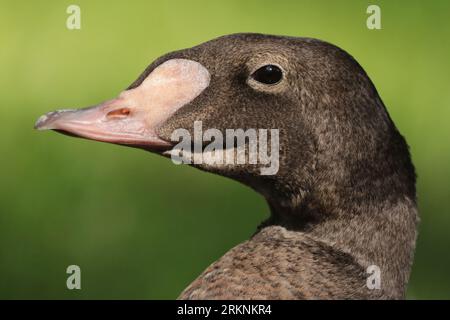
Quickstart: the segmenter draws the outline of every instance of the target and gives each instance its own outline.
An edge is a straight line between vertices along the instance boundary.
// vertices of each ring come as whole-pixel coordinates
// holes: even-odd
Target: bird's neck
[[[415,200],[401,194],[396,196],[375,190],[361,190],[360,194],[340,192],[336,192],[335,186],[329,185],[329,190],[323,189],[320,197],[310,194],[296,195],[297,201],[291,201],[291,207],[268,200],[271,208],[271,217],[264,225],[280,225],[289,230],[297,231],[300,238],[305,236],[329,245],[332,249],[350,254],[365,269],[372,265],[380,268],[382,285],[385,293],[392,297],[403,298],[411,267],[416,237],[417,212]],[[387,198],[379,199],[384,193]],[[374,196],[375,191],[378,196]]]

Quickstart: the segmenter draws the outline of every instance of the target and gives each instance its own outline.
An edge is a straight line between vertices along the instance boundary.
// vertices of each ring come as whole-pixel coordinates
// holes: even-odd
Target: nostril
[[[107,117],[112,118],[123,118],[127,117],[130,113],[131,112],[129,108],[119,108],[121,109],[116,109],[107,113]]]

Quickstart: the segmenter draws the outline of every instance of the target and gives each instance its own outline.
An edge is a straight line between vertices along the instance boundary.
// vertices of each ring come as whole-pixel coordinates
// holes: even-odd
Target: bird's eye
[[[266,84],[275,84],[279,82],[282,78],[283,74],[281,69],[277,66],[273,65],[265,65],[254,72],[251,76],[253,79],[261,83]]]

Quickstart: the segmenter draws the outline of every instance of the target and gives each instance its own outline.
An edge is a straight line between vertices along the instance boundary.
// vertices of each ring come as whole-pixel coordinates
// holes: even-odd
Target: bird
[[[174,131],[179,130],[194,137],[194,122],[201,122],[203,128],[214,128],[216,133],[225,133],[229,129],[276,129],[278,134],[278,163],[276,173],[262,174],[262,164],[237,163],[232,159],[230,164],[187,161],[193,167],[230,178],[246,185],[264,197],[270,210],[268,218],[257,226],[249,239],[231,249],[208,267],[177,297],[183,300],[216,299],[404,299],[413,261],[419,221],[416,192],[416,175],[408,144],[395,125],[369,76],[351,55],[337,46],[319,39],[254,33],[238,33],[221,36],[190,48],[167,53],[153,61],[134,82],[115,98],[87,108],[53,111],[41,116],[35,124],[37,130],[49,129],[73,136],[143,149],[170,158],[176,152],[187,160],[205,151],[204,140],[195,152],[180,153],[175,146]],[[226,150],[235,152],[239,146],[234,145]]]

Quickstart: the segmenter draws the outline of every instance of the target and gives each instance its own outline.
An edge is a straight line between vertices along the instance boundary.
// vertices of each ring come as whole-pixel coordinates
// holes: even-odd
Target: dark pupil
[[[274,65],[267,65],[260,68],[253,73],[252,77],[257,81],[266,84],[274,84],[280,81],[282,77],[282,72],[279,67],[278,67]]]

